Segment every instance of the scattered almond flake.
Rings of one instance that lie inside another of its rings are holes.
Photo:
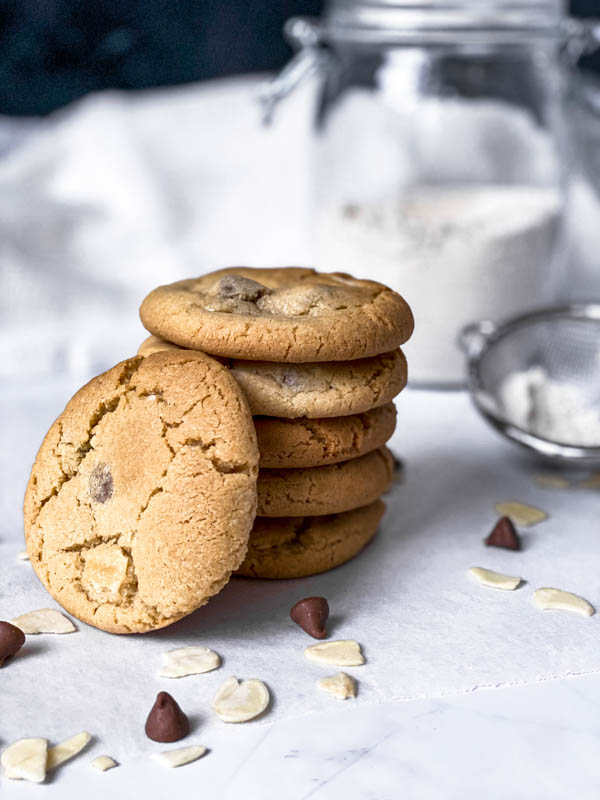
[[[571,482],[562,476],[555,474],[549,473],[547,474],[542,474],[535,477],[535,482],[538,487],[559,490],[570,488]]]
[[[209,648],[197,646],[176,649],[162,653],[163,666],[159,673],[160,677],[175,678],[204,673],[217,669],[220,665],[220,658],[218,654]]]
[[[172,768],[181,766],[192,762],[200,758],[207,752],[206,748],[200,745],[196,745],[158,753],[152,755],[152,758],[158,763],[166,767]]]
[[[91,761],[90,764],[92,767],[102,772],[106,771],[117,766],[118,766],[117,762],[111,757],[107,755],[100,755]]]
[[[56,609],[42,608],[22,615],[11,620],[11,623],[18,627],[26,634],[39,634],[44,633],[61,634],[65,634],[77,631],[72,622],[64,615]]]
[[[269,692],[265,684],[257,679],[251,679],[240,681],[234,676],[230,676],[220,687],[213,701],[213,709],[219,718],[225,722],[232,723],[246,722],[260,715],[268,707],[270,699]]]
[[[326,664],[340,666],[359,666],[365,663],[360,646],[355,640],[339,640],[335,641],[324,642],[309,646],[305,649],[304,653],[307,658],[313,661]]]
[[[72,758],[84,749],[91,739],[91,735],[87,731],[83,731],[48,749],[47,758],[47,769],[48,771],[57,767],[66,761]]]
[[[588,478],[580,483],[579,485],[581,488],[593,490],[600,490],[600,473],[594,473]]]
[[[356,681],[350,676],[343,672],[340,672],[335,675],[326,677],[321,679],[317,682],[317,686],[337,698],[342,700],[356,697],[357,693]]]
[[[532,506],[526,505],[516,501],[508,501],[496,504],[495,508],[501,516],[508,516],[515,524],[523,526],[532,526],[545,520],[548,516],[545,512]]]
[[[581,597],[572,593],[554,588],[545,587],[537,589],[534,593],[534,601],[537,607],[542,610],[561,610],[573,612],[587,617],[591,616],[595,613],[595,609],[588,601]]]
[[[478,581],[482,585],[487,587],[505,590],[515,590],[521,583],[523,578],[510,576],[480,567],[472,567],[467,572]]]
[[[17,555],[17,560],[22,561],[29,561],[29,557],[27,551],[20,551]]]
[[[15,742],[3,751],[0,760],[6,777],[12,779],[21,779],[39,783],[44,782],[46,775],[47,749],[47,740],[43,738],[25,738]]]

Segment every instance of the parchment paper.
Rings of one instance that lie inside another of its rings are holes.
[[[598,493],[574,488],[563,492],[538,488],[532,479],[541,469],[500,440],[477,416],[464,394],[406,391],[398,401],[399,421],[392,448],[406,461],[405,479],[390,492],[386,519],[376,540],[355,561],[328,574],[298,581],[268,582],[237,579],[203,609],[166,630],[143,636],[112,636],[77,622],[78,633],[60,636],[31,636],[20,654],[0,672],[0,746],[23,736],[46,736],[54,742],[84,728],[94,734],[103,751],[123,760],[149,751],[142,725],[158,690],[171,691],[204,737],[215,725],[224,725],[211,714],[210,703],[217,688],[227,676],[259,677],[267,683],[274,699],[265,721],[330,710],[335,701],[316,689],[317,678],[338,671],[306,661],[302,650],[313,641],[289,620],[289,608],[298,598],[314,594],[325,594],[331,606],[330,638],[355,638],[362,644],[368,664],[346,670],[359,680],[358,704],[471,691],[483,687],[542,680],[600,670],[599,615],[586,619],[560,612],[539,612],[531,602],[534,588],[544,585],[575,591],[600,607]],[[82,378],[73,377],[54,384],[6,387],[1,398],[0,620],[41,607],[56,605],[41,586],[28,562],[17,562],[16,553],[23,549],[21,503],[30,465],[44,432]],[[531,503],[549,512],[550,519],[523,533],[524,550],[518,553],[485,547],[482,542],[497,518],[493,504],[509,498]],[[208,645],[221,654],[224,664],[216,672],[177,680],[159,679],[160,653],[166,649],[194,644]],[[481,588],[466,575],[467,569],[475,564],[524,577],[526,584],[514,593]]]

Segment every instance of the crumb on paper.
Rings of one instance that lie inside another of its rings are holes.
[[[225,722],[232,723],[239,723],[251,720],[263,713],[269,705],[270,698],[268,689],[264,683],[257,679],[251,679],[240,681],[234,676],[230,676],[220,687],[213,701],[213,709],[219,718]]]
[[[359,666],[365,664],[365,659],[362,653],[359,643],[354,640],[337,640],[339,641],[324,642],[307,647],[304,651],[305,656],[310,660],[320,663],[339,666]]]
[[[522,578],[508,575],[479,567],[471,567],[468,571],[469,575],[473,577],[480,585],[491,588],[511,591],[517,589],[522,582]]]
[[[196,745],[158,753],[151,755],[155,761],[163,766],[170,768],[174,768],[188,764],[202,757],[208,751],[205,747],[200,745]]]
[[[42,608],[27,613],[14,618],[11,623],[22,630],[26,634],[42,634],[46,633],[57,634],[67,634],[77,631],[72,622],[64,615],[56,609]]]
[[[332,676],[324,677],[317,682],[317,686],[321,689],[327,692],[334,697],[342,700],[356,697],[357,693],[356,680],[342,671]]]
[[[547,513],[538,508],[515,501],[506,501],[495,504],[495,509],[500,515],[509,517],[515,524],[528,527],[539,523],[549,518]]]
[[[548,587],[538,588],[534,593],[534,601],[536,606],[541,610],[562,610],[567,611],[588,617],[593,615],[595,611],[594,607],[585,599],[572,593],[554,588]]]

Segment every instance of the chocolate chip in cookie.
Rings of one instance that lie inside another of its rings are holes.
[[[255,302],[264,295],[272,292],[267,287],[256,281],[234,274],[229,274],[220,279],[216,285],[216,294],[223,298],[234,299],[249,302]]]
[[[92,471],[89,478],[89,493],[93,501],[97,503],[104,503],[111,499],[113,492],[113,477],[107,464],[98,464]]]

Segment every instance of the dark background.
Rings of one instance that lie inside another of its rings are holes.
[[[12,115],[43,115],[90,91],[113,87],[129,89],[176,84],[246,72],[278,69],[291,54],[280,33],[283,23],[290,16],[298,14],[320,14],[322,0],[0,0],[0,113]],[[572,0],[572,12],[579,15],[600,15],[600,0]],[[600,69],[600,56],[586,59],[585,66]]]

